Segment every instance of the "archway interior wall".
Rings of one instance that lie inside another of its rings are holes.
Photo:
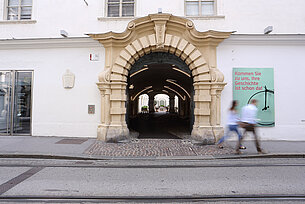
[[[126,89],[128,73],[134,63],[143,56],[152,52],[167,52],[175,55],[182,59],[188,66],[192,72],[194,91],[195,89],[194,100],[195,104],[194,113],[195,118],[192,135],[196,139],[203,140],[207,143],[213,143],[221,134],[219,106],[220,106],[220,93],[224,86],[222,73],[216,67],[216,45],[230,35],[228,33],[222,36],[214,31],[210,31],[204,35],[198,36],[198,31],[194,30],[193,23],[183,18],[181,22],[175,22],[179,17],[173,17],[174,21],[170,21],[171,15],[160,15],[150,16],[150,23],[142,23],[137,27],[135,22],[131,22],[128,27],[128,31],[125,31],[125,38],[113,39],[116,37],[109,38],[106,36],[98,36],[92,35],[91,37],[98,39],[105,47],[107,60],[105,70],[100,74],[98,86],[101,91],[103,105],[102,110],[106,110],[102,114],[102,123],[99,127],[98,135],[100,139],[107,140],[112,140],[119,139],[119,136],[128,135],[128,129],[125,122],[126,108]],[[201,51],[210,52],[205,54],[209,60],[205,59]],[[179,30],[178,35],[169,34],[176,30]],[[211,67],[208,62],[213,66]]]

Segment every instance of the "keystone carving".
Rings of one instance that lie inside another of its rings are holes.
[[[166,22],[167,21],[155,21],[155,27],[156,37],[157,45],[157,49],[160,48],[164,48],[165,37],[166,25],[165,26]]]

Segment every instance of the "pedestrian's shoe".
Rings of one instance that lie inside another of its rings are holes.
[[[259,153],[257,154],[267,154],[267,152],[261,149],[261,150],[256,151]]]
[[[219,149],[223,149],[224,148],[223,145],[217,144],[219,145],[217,145]]]
[[[242,145],[238,148],[241,149],[246,149],[246,147]]]

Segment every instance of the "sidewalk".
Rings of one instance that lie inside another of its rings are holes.
[[[75,138],[53,137],[18,136],[0,136],[0,158],[37,158],[72,159],[137,159],[141,158],[152,159],[198,159],[229,158],[252,157],[301,157],[305,158],[305,141],[261,141],[262,147],[268,153],[263,155],[258,155],[253,141],[245,141],[246,150],[242,150],[242,155],[234,155],[235,140],[226,142],[224,149],[219,149],[214,145],[203,145],[193,144],[187,140],[160,140],[156,139],[144,140],[136,140],[125,143],[107,143],[99,141],[94,138]]]

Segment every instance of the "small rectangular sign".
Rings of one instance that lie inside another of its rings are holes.
[[[95,105],[88,105],[88,114],[95,114]]]
[[[90,61],[99,61],[99,54],[93,53],[92,52],[89,56]]]
[[[263,126],[275,126],[274,107],[274,75],[273,68],[233,68],[233,99],[239,102],[238,110],[240,111],[242,107],[249,103],[252,99],[256,99],[258,102],[257,106],[258,108],[258,125]]]

